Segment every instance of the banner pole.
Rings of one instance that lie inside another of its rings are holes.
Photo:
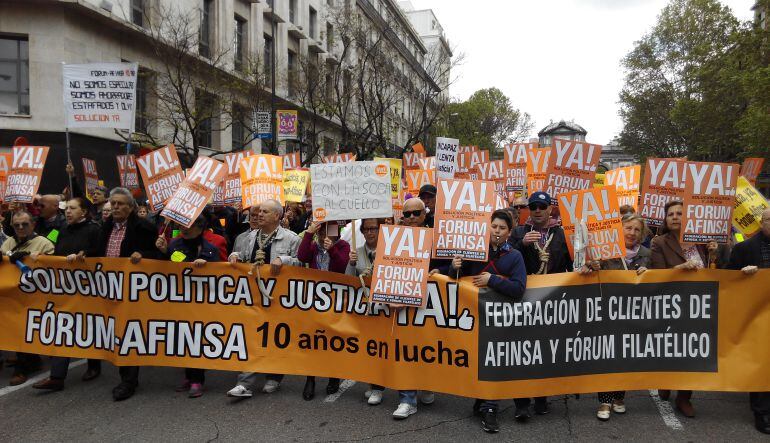
[[[67,127],[65,128],[66,142],[66,147],[67,163],[72,164],[71,156],[70,139],[69,128]],[[73,177],[68,174],[69,188],[69,192],[70,198],[74,198],[73,181]]]
[[[126,161],[128,161],[128,156],[130,155],[131,147],[131,141],[133,133],[129,131],[126,149]],[[124,169],[121,174],[121,186],[126,187],[127,176],[128,172],[126,167]]]

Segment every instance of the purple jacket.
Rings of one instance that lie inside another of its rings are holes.
[[[350,245],[345,241],[340,239],[332,245],[328,252],[330,258],[329,267],[329,272],[341,273],[345,273],[346,268],[349,261]],[[316,260],[319,254],[319,245],[313,240],[314,236],[306,231],[298,248],[297,257],[303,263],[308,264],[311,269],[319,269]]]

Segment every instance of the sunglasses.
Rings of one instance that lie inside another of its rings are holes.
[[[534,211],[535,210],[544,210],[548,208],[548,205],[540,203],[534,203],[529,205],[528,204],[529,209]]]
[[[418,217],[422,214],[423,210],[415,210],[413,211],[403,211],[403,217],[405,218]]]
[[[526,205],[514,205],[514,208],[519,210],[528,208],[528,206]]]

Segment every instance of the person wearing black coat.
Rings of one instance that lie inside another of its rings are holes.
[[[53,255],[65,257],[69,261],[97,255],[100,227],[89,219],[89,204],[84,198],[76,197],[67,202],[67,206],[65,211],[66,225],[60,228]],[[70,357],[51,357],[51,369],[49,378],[33,384],[33,388],[38,389],[57,391],[64,388],[64,381],[67,375],[70,361]],[[82,377],[82,381],[91,381],[101,374],[101,360],[88,359],[88,368]]]

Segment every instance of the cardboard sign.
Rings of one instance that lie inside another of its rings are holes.
[[[647,160],[641,196],[641,202],[639,214],[644,218],[649,227],[662,227],[665,219],[664,207],[669,201],[674,200],[682,201],[684,197],[685,177],[685,161],[680,159],[658,158],[652,158]]]
[[[284,171],[291,169],[296,169],[301,167],[300,152],[294,152],[286,154],[280,156],[283,160],[283,165]]]
[[[306,169],[304,170],[294,170],[284,171],[283,176],[284,197],[287,202],[302,202],[305,195],[310,176],[310,171]]]
[[[713,241],[720,243],[728,243],[730,235],[730,228],[732,221],[738,174],[741,165],[735,164],[700,162],[686,162],[686,181],[680,242],[685,243],[706,243]]]
[[[420,169],[420,160],[426,158],[425,153],[423,152],[405,152],[403,155],[403,165],[404,169]]]
[[[509,144],[504,147],[504,158],[506,175],[505,178],[505,190],[507,193],[522,192],[526,190],[528,175],[527,171],[528,157],[528,152],[538,147],[537,143],[522,143],[518,144]]]
[[[558,195],[572,191],[588,189],[593,186],[596,172],[602,149],[600,145],[577,141],[560,139],[556,138],[554,142],[554,146],[548,168],[545,190],[552,198],[552,203],[557,203]]]
[[[241,161],[245,158],[253,155],[253,151],[246,150],[238,152],[230,153],[224,155],[224,161],[226,168],[226,172],[223,181],[223,201],[224,205],[233,205],[242,201],[241,190],[241,182],[240,169]]]
[[[277,136],[278,140],[289,139],[296,139],[298,135],[298,114],[296,110],[276,110],[277,128]]]
[[[0,153],[0,202],[4,202],[6,190],[7,180],[13,160],[13,156],[12,151],[8,153]]]
[[[378,238],[376,257],[374,262],[370,290],[370,301],[400,306],[424,307],[427,299],[427,284],[433,236],[433,231],[429,228],[412,227],[395,225],[381,225]]]
[[[134,155],[120,155],[116,157],[121,186],[130,189],[139,189],[139,184],[138,171]]]
[[[312,199],[314,220],[325,221],[347,220],[369,218],[384,218],[391,217],[393,213],[392,206],[391,179],[387,162],[363,161],[362,162],[319,164],[311,165]]]
[[[42,173],[44,168],[49,149],[49,147],[39,146],[13,146],[11,167],[6,181],[5,196],[4,202],[32,203],[40,185]]]
[[[341,163],[352,162],[356,161],[356,154],[352,153],[343,153],[337,154],[322,157],[322,163]]]
[[[268,200],[275,200],[279,202],[283,205],[285,203],[283,183],[283,161],[279,156],[258,154],[242,158],[240,165],[240,171],[242,202],[242,209],[249,208],[262,202]]]
[[[761,218],[762,214],[770,205],[766,199],[753,187],[745,177],[739,176],[737,186],[732,224],[735,229],[746,236],[751,236],[758,232],[761,228]]]
[[[200,156],[188,173],[185,179],[178,187],[173,195],[168,201],[161,213],[162,216],[188,228],[193,224],[211,198],[214,191],[225,176],[226,168],[222,162],[206,157]]]
[[[173,144],[161,148],[156,150],[142,156],[137,159],[137,165],[143,181],[150,208],[152,212],[161,211],[164,207],[165,203],[175,192],[184,179],[184,175],[175,149]]]
[[[412,151],[415,153],[426,155],[426,151],[423,145],[419,142],[412,146]]]
[[[559,196],[559,205],[563,228],[567,239],[567,244],[571,257],[575,257],[574,244],[575,228],[584,218],[588,231],[588,241],[586,251],[586,257],[591,260],[603,260],[625,257],[626,252],[624,235],[616,192],[614,186],[605,186],[600,188],[590,188],[585,190],[566,193]]]
[[[419,193],[420,188],[427,184],[437,185],[436,184],[435,170],[417,169],[419,170],[407,170],[405,171],[407,182],[407,188],[409,193],[416,197]]]
[[[535,148],[527,149],[528,162],[527,163],[527,193],[531,195],[535,192],[543,191],[545,188],[545,184],[548,169],[552,156],[552,147],[545,147],[543,148]]]
[[[739,175],[744,177],[748,180],[750,184],[755,186],[757,178],[761,172],[765,159],[763,158],[746,158],[741,166],[741,169]]]
[[[134,131],[135,115],[136,88],[138,69],[137,63],[93,63],[89,64],[63,64],[63,93],[66,122],[66,127],[71,128],[82,127],[113,128]]]
[[[84,170],[85,186],[86,196],[89,200],[93,201],[93,192],[99,184],[98,173],[96,167],[96,163],[94,160],[83,157],[82,160],[83,172]]]
[[[435,244],[433,251],[433,258],[452,258],[456,255],[461,255],[464,259],[472,261],[487,261],[490,234],[489,225],[495,203],[494,182],[484,181],[456,180],[440,180],[438,188],[434,229]]]
[[[436,137],[436,154],[435,158],[437,175],[437,179],[453,179],[457,168],[457,160],[459,144],[459,140],[450,138]]]
[[[626,167],[618,168],[608,171],[604,174],[606,186],[615,186],[617,193],[619,206],[628,205],[632,206],[636,212],[638,207],[641,173],[641,165],[635,165]]]

